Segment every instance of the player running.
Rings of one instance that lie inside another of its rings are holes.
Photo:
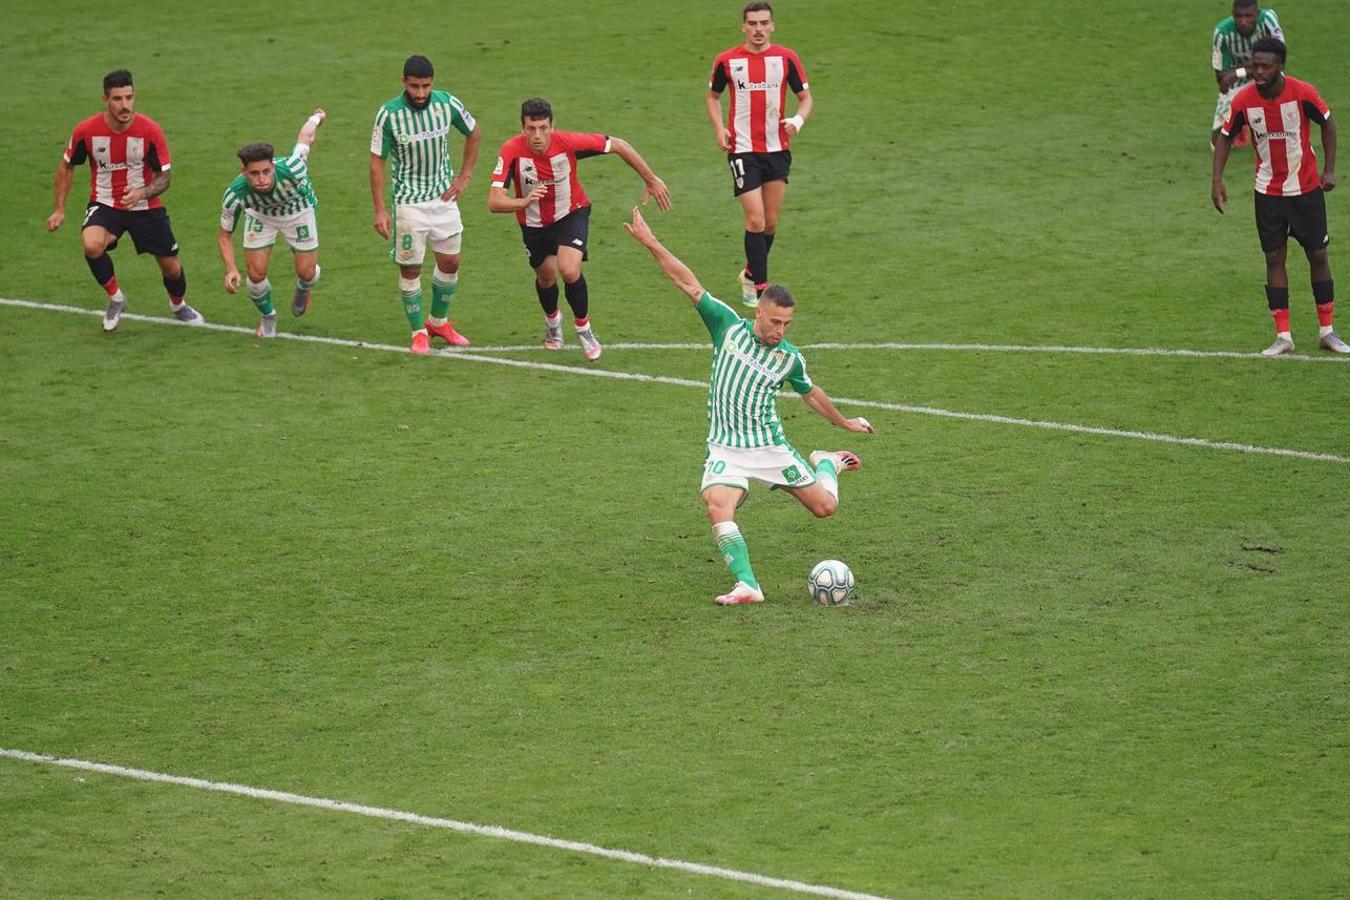
[[[715,598],[717,605],[753,604],[765,599],[750,564],[746,543],[734,521],[735,511],[747,496],[750,479],[789,491],[816,517],[832,516],[838,505],[838,472],[860,468],[860,459],[848,451],[814,451],[808,464],[787,441],[774,403],[778,390],[786,383],[798,393],[809,408],[840,428],[856,433],[876,433],[864,418],[845,419],[822,389],[810,381],[801,352],[783,337],[794,316],[794,296],[781,284],[768,284],[750,322],[704,290],[691,270],[665,248],[649,228],[636,207],[624,229],[651,252],[666,275],[690,298],[713,339],[713,356],[707,405],[709,424],[706,459],[702,481],[702,496],[718,547],[737,584],[728,592]]]
[[[761,0],[745,5],[741,27],[746,42],[721,53],[714,61],[705,105],[720,149],[726,152],[733,181],[733,193],[740,201],[744,214],[746,266],[738,273],[743,303],[752,308],[768,283],[768,255],[774,243],[779,216],[785,197],[792,158],[789,148],[790,137],[799,133],[814,107],[802,61],[793,50],[770,43],[774,28],[772,5]],[[721,94],[730,85],[732,89],[726,125],[721,118]],[[788,88],[798,99],[795,115],[785,117]]]
[[[470,342],[448,320],[451,302],[457,288],[463,228],[457,200],[469,183],[479,152],[481,133],[474,118],[459,99],[448,92],[433,90],[434,68],[426,56],[414,55],[406,59],[403,70],[404,92],[377,110],[371,140],[370,182],[374,209],[374,229],[385,239],[394,238],[389,257],[400,267],[400,297],[412,332],[411,351],[417,354],[430,353],[430,336],[436,336],[452,346],[467,346]],[[424,316],[420,269],[429,243],[435,257],[430,315]],[[455,173],[448,160],[449,132],[452,127],[465,138],[459,173]],[[385,161],[393,156],[393,198],[395,213],[392,221],[384,203]]]
[[[250,143],[236,152],[241,162],[241,172],[226,189],[223,199],[217,247],[225,267],[224,288],[233,295],[241,283],[233,246],[233,233],[242,215],[244,219],[244,248],[248,277],[246,291],[262,318],[255,334],[269,339],[277,334],[277,320],[268,273],[271,251],[279,233],[292,249],[297,280],[291,306],[292,315],[302,316],[309,307],[313,288],[321,276],[318,263],[317,200],[308,174],[307,159],[326,114],[317,108],[302,126],[290,156],[274,157],[274,147],[268,143]]]
[[[1226,210],[1227,194],[1222,178],[1230,153],[1231,137],[1248,124],[1252,130],[1256,161],[1255,190],[1255,216],[1259,240],[1266,259],[1266,294],[1277,337],[1262,355],[1277,356],[1294,350],[1289,321],[1289,293],[1286,263],[1287,242],[1291,233],[1303,248],[1310,267],[1311,285],[1319,321],[1319,347],[1338,354],[1350,353],[1350,347],[1333,331],[1334,287],[1328,252],[1329,236],[1324,192],[1335,188],[1336,129],[1331,112],[1313,85],[1284,75],[1286,46],[1275,38],[1263,38],[1254,43],[1251,63],[1253,82],[1235,95],[1229,117],[1220,130],[1213,158],[1212,201],[1221,214]],[[1320,126],[1325,160],[1320,177],[1311,143],[1309,120]]]
[[[598,360],[603,350],[590,325],[588,289],[581,267],[587,256],[590,204],[577,176],[577,160],[613,152],[638,173],[646,185],[641,202],[653,197],[662,211],[670,207],[669,191],[640,155],[626,140],[606,135],[555,130],[552,106],[542,98],[531,98],[521,105],[521,134],[505,142],[499,152],[490,184],[488,208],[493,213],[515,212],[530,265],[535,273],[535,289],[546,320],[544,347],[559,351],[564,345],[561,313],[558,308],[557,277],[562,275],[565,296],[573,314],[577,336],[587,360]]]
[[[204,325],[204,318],[185,301],[186,279],[178,257],[179,247],[160,197],[170,186],[170,153],[165,135],[157,122],[134,112],[135,91],[131,72],[123,69],[108,73],[103,80],[104,111],[77,124],[54,177],[55,205],[45,224],[49,233],[59,229],[65,219],[64,206],[72,185],[74,167],[88,160],[91,174],[91,193],[80,231],[85,258],[94,278],[109,298],[101,326],[106,333],[117,330],[127,302],[118,285],[109,252],[116,247],[122,234],[130,232],[137,254],[151,253],[159,266],[174,318],[189,325]]]

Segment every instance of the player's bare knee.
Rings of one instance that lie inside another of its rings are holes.
[[[745,219],[745,230],[755,233],[763,233],[767,224],[763,214],[747,213]]]
[[[108,241],[103,235],[93,235],[88,231],[82,232],[82,247],[85,256],[90,259],[95,259],[105,253]]]
[[[566,263],[559,261],[558,269],[565,283],[572,284],[579,280],[582,274],[582,268],[580,262],[572,263],[570,262]]]
[[[157,257],[157,262],[163,275],[169,278],[176,278],[182,274],[182,267],[177,257]]]
[[[249,265],[247,267],[248,279],[256,283],[259,283],[267,279],[268,274],[266,266],[257,266]]]
[[[836,512],[838,504],[834,498],[827,495],[814,503],[809,508],[813,515],[818,518],[827,518],[831,516]]]
[[[401,277],[408,280],[415,280],[420,279],[421,273],[421,266],[402,266],[400,269]]]
[[[296,269],[297,277],[307,282],[315,280],[317,272],[317,263],[311,262],[307,264],[297,264]]]

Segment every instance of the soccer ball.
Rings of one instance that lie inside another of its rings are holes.
[[[854,575],[846,564],[837,560],[823,560],[812,569],[808,579],[808,586],[812,599],[816,604],[824,606],[834,606],[847,605],[854,596],[855,586]]]

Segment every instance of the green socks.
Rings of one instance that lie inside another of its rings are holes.
[[[262,316],[271,316],[275,313],[270,282],[267,278],[260,282],[255,282],[248,279],[246,285],[249,297]]]
[[[400,279],[400,285],[401,298],[407,319],[413,333],[424,329],[425,324],[422,306],[422,292],[420,280]]]
[[[739,581],[757,589],[759,585],[755,577],[750,563],[747,545],[734,521],[713,524],[713,531],[719,551],[732,575]]]
[[[451,301],[456,290],[458,277],[457,273],[447,274],[435,267],[432,277],[432,300],[430,317],[438,323],[443,322],[448,316]]]

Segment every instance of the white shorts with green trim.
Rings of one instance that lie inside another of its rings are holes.
[[[244,222],[244,234],[243,245],[245,250],[258,250],[272,247],[280,233],[294,252],[306,252],[317,251],[319,244],[315,208],[310,208],[297,213],[282,217],[267,216],[252,210],[246,210]]]
[[[812,467],[789,445],[754,448],[732,448],[709,442],[707,446],[707,455],[702,478],[701,491],[715,485],[726,485],[748,490],[750,479],[771,486],[798,488],[810,486],[816,481]]]
[[[396,205],[391,259],[397,264],[406,266],[420,265],[423,261],[427,244],[437,253],[454,254],[460,253],[463,227],[460,212],[456,202],[437,199],[416,204]]]

